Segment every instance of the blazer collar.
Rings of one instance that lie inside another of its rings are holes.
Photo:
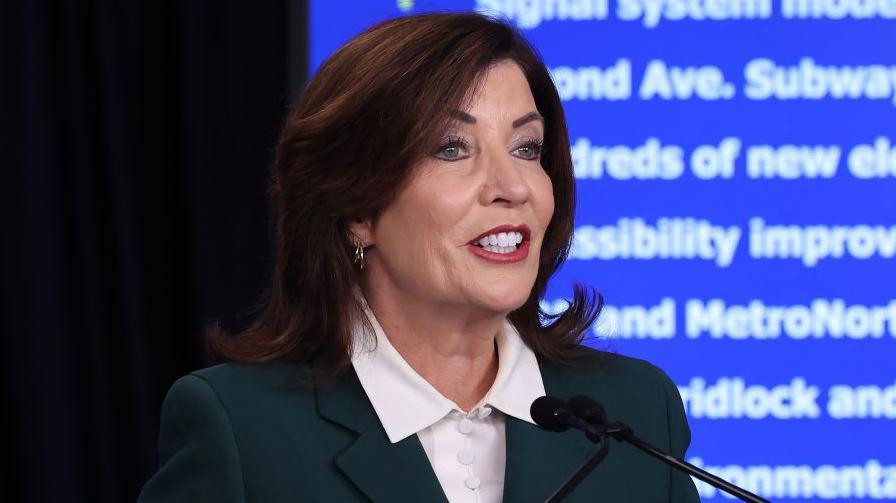
[[[411,494],[416,501],[446,501],[445,495],[417,436],[412,435],[392,444],[353,370],[349,370],[341,379],[330,383],[317,382],[316,389],[318,412],[320,416],[359,434],[354,443],[336,457],[336,465],[365,495],[375,502],[406,501]],[[583,435],[575,431],[560,433],[545,431],[530,423],[508,415],[506,419],[506,459],[503,501],[544,501],[554,492],[597,450],[597,446],[586,440]],[[563,370],[553,365],[540,364],[546,394],[567,398],[571,394],[563,381]]]
[[[593,454],[597,451],[597,445],[585,439],[582,433],[571,430],[561,433],[547,431],[527,422],[508,417],[506,425],[506,459],[504,493],[503,501],[545,501]],[[556,366],[542,363],[540,367],[544,383],[546,394],[567,399],[572,394],[564,382],[562,369]]]
[[[315,384],[319,416],[341,425],[358,434],[354,442],[336,457],[336,466],[369,498],[375,502],[405,501],[409,499],[420,501],[447,501],[436,476],[417,436],[413,435],[393,444],[386,434],[362,388],[355,371],[351,370],[336,382]]]

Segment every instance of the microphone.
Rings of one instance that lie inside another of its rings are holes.
[[[574,414],[588,422],[594,424],[604,424],[608,422],[606,412],[604,408],[600,403],[589,397],[581,395],[577,395],[568,400],[569,407]]]
[[[546,430],[558,432],[562,432],[568,430],[570,426],[566,422],[566,417],[569,413],[565,402],[558,398],[550,396],[543,396],[536,399],[530,407],[530,415],[539,427]]]
[[[534,421],[542,428],[552,431],[564,431],[570,427],[580,429],[586,432],[586,437],[598,443],[597,437],[604,440],[602,451],[606,450],[608,436],[620,441],[625,441],[654,457],[668,464],[743,500],[752,503],[769,503],[768,501],[695,466],[660,450],[636,436],[631,428],[620,422],[609,422],[604,407],[597,401],[587,396],[579,395],[573,397],[567,402],[555,397],[541,397],[533,402],[530,412]],[[591,458],[556,494],[568,494],[585,476],[575,477],[592,462]],[[585,473],[589,473],[600,461],[596,461]],[[548,501],[560,501],[553,498]],[[582,427],[583,422],[588,427]],[[606,452],[599,459],[606,456]],[[564,429],[555,429],[562,426]]]
[[[550,396],[543,396],[535,400],[530,407],[530,414],[537,425],[543,429],[556,432],[562,432],[567,430],[571,427],[585,432],[587,437],[594,442],[598,443],[605,440],[606,432],[594,425],[599,423],[593,423],[577,414],[567,403],[558,398]]]

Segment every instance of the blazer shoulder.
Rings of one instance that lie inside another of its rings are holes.
[[[265,409],[271,410],[290,406],[296,411],[305,410],[310,413],[314,408],[314,380],[310,364],[279,362],[255,364],[234,363],[230,362],[216,365],[192,372],[189,377],[203,381],[211,388],[225,407],[236,415],[257,413]]]
[[[313,387],[313,379],[310,364],[282,362],[273,362],[254,364],[227,362],[197,370],[189,374],[205,381],[215,389],[235,392],[246,391],[256,391],[260,388],[286,386],[299,388],[306,385],[309,389]]]
[[[631,389],[661,389],[666,387],[672,382],[664,370],[646,360],[590,348],[584,348],[585,354],[581,360],[573,364],[565,365],[551,365],[551,371],[556,372],[567,384],[586,389],[595,388],[611,388],[623,391]]]
[[[668,448],[668,428],[676,429],[682,437],[689,438],[681,399],[677,387],[663,370],[648,361],[642,359],[591,349],[585,359],[574,365],[546,365],[543,370],[547,382],[557,383],[553,391],[563,399],[576,394],[590,396],[603,404],[610,420],[623,420],[640,431],[654,431],[658,440]]]
[[[158,444],[159,468],[155,475],[145,484],[138,498],[139,503],[167,503],[195,501],[245,502],[245,489],[243,471],[235,435],[230,418],[217,393],[205,380],[193,375],[180,377],[170,388],[163,400]]]

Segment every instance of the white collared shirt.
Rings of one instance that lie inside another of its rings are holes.
[[[362,299],[362,306],[375,332],[375,337],[365,337],[362,324],[356,324],[354,336],[355,345],[352,362],[361,384],[386,432],[390,442],[395,443],[413,434],[417,435],[445,494],[450,502],[492,503],[502,501],[506,455],[505,414],[534,424],[529,412],[530,403],[545,394],[542,377],[534,354],[510,322],[505,320],[496,338],[499,366],[496,378],[491,388],[482,400],[467,413],[456,404],[442,395],[407,363],[390,342],[368,305]]]

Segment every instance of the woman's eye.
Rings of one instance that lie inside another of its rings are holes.
[[[465,140],[458,138],[452,138],[439,148],[438,157],[444,160],[453,161],[461,159],[461,151],[469,148]]]
[[[446,158],[450,159],[454,159],[459,156],[460,150],[460,146],[454,145],[452,146],[445,147],[440,151]]]
[[[533,160],[539,158],[542,152],[543,148],[543,141],[533,140],[528,142],[517,148],[517,151],[520,152],[523,158]]]
[[[450,161],[455,161],[465,159],[462,152],[469,149],[469,145],[467,141],[461,138],[449,138],[449,140],[440,147],[438,152],[437,157],[443,160]],[[515,152],[519,152],[521,158],[528,160],[535,160],[539,159],[543,151],[543,140],[530,140],[516,148]]]

